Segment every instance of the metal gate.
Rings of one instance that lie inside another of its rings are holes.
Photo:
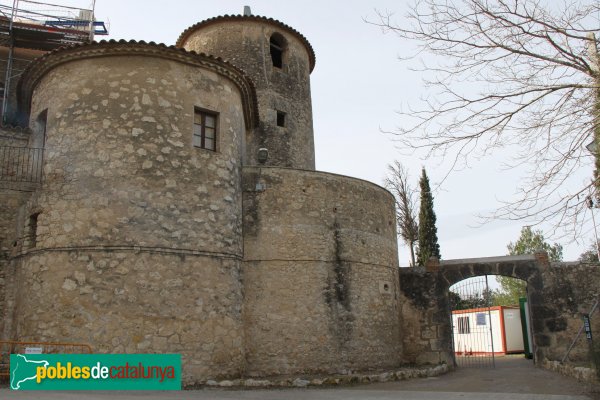
[[[455,360],[458,367],[495,367],[494,346],[494,337],[492,327],[493,320],[491,311],[492,301],[492,292],[489,287],[488,276],[481,276],[461,281],[450,287],[450,313]]]

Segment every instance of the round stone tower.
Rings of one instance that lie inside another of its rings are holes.
[[[225,15],[200,22],[186,29],[177,40],[176,46],[187,50],[205,53],[223,58],[245,71],[255,83],[258,101],[260,123],[258,128],[247,133],[244,164],[251,165],[262,163],[266,165],[314,170],[315,164],[310,87],[310,74],[314,67],[315,59],[314,51],[305,37],[292,28],[278,21],[260,16],[246,15],[229,16]],[[258,153],[260,148],[268,149],[268,160],[259,160]]]
[[[134,42],[103,42],[61,49],[37,59],[24,74],[18,89],[23,107],[30,107],[32,125],[43,116],[46,121],[45,181],[23,213],[30,216],[20,261],[13,336],[31,341],[61,341],[91,344],[95,353],[121,353],[168,352],[182,354],[184,383],[220,376],[238,376],[243,367],[242,292],[241,274],[242,246],[242,219],[241,164],[244,135],[256,125],[256,102],[252,83],[238,68],[216,58],[159,45]]]

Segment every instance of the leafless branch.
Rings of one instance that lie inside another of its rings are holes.
[[[395,161],[394,164],[388,166],[389,175],[384,181],[384,186],[395,196],[396,214],[397,227],[399,235],[410,249],[411,261],[411,266],[415,266],[415,258],[414,249],[415,245],[418,240],[418,226],[416,212],[416,190],[410,184],[407,170],[402,165],[399,161]]]
[[[584,194],[590,190],[594,157],[585,148],[600,130],[600,76],[598,58],[589,49],[598,45],[594,38],[600,37],[600,3],[596,0],[565,1],[562,5],[536,0],[417,0],[409,11],[407,24],[394,22],[392,14],[379,12],[376,20],[368,22],[417,43],[419,55],[430,54],[422,69],[426,74],[425,85],[429,95],[417,106],[413,106],[400,113],[407,124],[392,132],[400,148],[421,152],[427,157],[450,158],[451,170],[458,170],[467,166],[470,159],[490,156],[498,149],[512,146],[519,149],[505,167],[528,166],[528,173],[517,186],[517,198],[504,203],[488,219],[527,220],[534,223],[551,222],[555,228],[578,227],[584,211]],[[585,180],[580,171],[589,169]]]

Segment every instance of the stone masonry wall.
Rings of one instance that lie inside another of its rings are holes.
[[[590,313],[595,301],[600,300],[600,264],[554,263],[543,272],[544,292],[530,297],[532,302],[542,302],[549,305],[545,310],[532,310],[532,314],[537,311],[532,321],[537,349],[536,355],[540,361],[561,361],[583,323],[582,319],[584,314]],[[589,343],[583,333],[570,353],[567,362],[572,365],[590,367],[591,363]],[[593,336],[595,340],[600,334],[600,309],[597,309],[591,319]]]
[[[14,284],[14,275],[12,271],[10,260],[11,253],[14,251],[14,245],[21,233],[17,230],[19,211],[27,201],[31,194],[27,192],[0,189],[0,338],[4,337],[4,330],[8,315],[9,306],[12,306],[11,296],[12,296]]]
[[[402,355],[400,342],[401,330],[398,320],[397,254],[394,217],[393,198],[388,192],[371,183],[331,174],[278,168],[244,167],[244,282],[247,374],[254,375],[327,372],[387,368],[399,365]]]
[[[0,126],[0,147],[8,146],[13,147],[26,147],[28,144],[30,133],[29,129],[25,128],[14,127],[4,126]]]
[[[23,256],[17,270],[18,291],[16,302],[14,336],[23,341],[59,341],[90,344],[95,353],[180,353],[182,357],[184,383],[195,383],[200,380],[238,377],[244,365],[242,318],[242,284],[239,260],[217,257],[128,250],[116,251],[59,251],[42,250]]]
[[[4,337],[5,322],[7,318],[7,311],[12,303],[10,296],[13,290],[9,290],[13,285],[13,275],[10,271],[9,257],[14,248],[13,244],[18,238],[20,233],[17,229],[17,223],[19,210],[28,200],[32,194],[22,189],[29,189],[28,185],[24,185],[19,182],[12,182],[15,170],[20,164],[14,159],[14,154],[5,147],[16,148],[27,147],[30,133],[27,129],[8,127],[0,127],[0,248],[0,338]]]
[[[193,383],[212,378],[238,376],[243,369],[242,288],[241,278],[242,238],[241,156],[245,134],[244,108],[238,84],[221,73],[225,66],[201,67],[178,61],[182,51],[151,45],[122,43],[89,46],[89,57],[83,52],[43,74],[32,95],[31,124],[47,109],[45,182],[27,205],[21,228],[27,230],[30,215],[38,214],[36,235],[24,235],[18,245],[16,301],[9,335],[24,340],[84,342],[99,352],[167,352],[182,353],[184,382]],[[217,152],[192,147],[193,116],[195,107],[218,112]],[[112,47],[120,47],[123,53],[93,57]],[[134,55],[161,51],[162,57]]]
[[[240,95],[234,84],[215,73],[168,60],[145,57],[126,56],[77,60],[50,71],[36,88],[32,103],[31,119],[35,120],[43,110],[48,109],[45,178],[38,203],[30,208],[41,213],[38,220],[38,247],[109,246],[132,245],[146,247],[163,247],[241,255],[241,208],[240,179],[241,148],[245,131]],[[218,152],[213,152],[191,146],[194,106],[219,112]]]
[[[399,272],[400,282],[400,308],[399,318],[403,333],[402,337],[403,355],[406,363],[419,365],[445,363],[453,366],[452,339],[446,291],[446,283],[439,274],[428,273],[422,268],[401,268]]]
[[[0,189],[0,259],[8,258],[22,234],[17,228],[19,209],[27,202],[31,195],[29,192],[22,192],[15,190],[4,190]]]

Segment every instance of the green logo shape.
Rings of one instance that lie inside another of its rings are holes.
[[[177,354],[10,354],[10,386],[12,390],[181,390],[181,356]]]

